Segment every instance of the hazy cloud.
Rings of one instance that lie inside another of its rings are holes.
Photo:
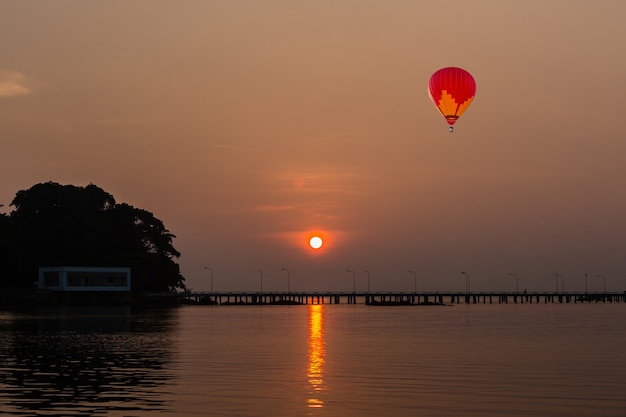
[[[207,146],[217,148],[229,150],[242,151],[250,151],[254,149],[252,147],[237,145],[221,143],[207,143]]]
[[[0,97],[10,97],[30,94],[32,91],[28,84],[28,79],[24,74],[14,71],[4,71],[0,70]]]
[[[279,211],[287,211],[292,210],[296,208],[295,206],[291,206],[283,205],[285,206],[271,205],[261,205],[253,208],[254,211],[272,212]]]

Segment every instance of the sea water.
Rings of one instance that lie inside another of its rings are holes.
[[[38,415],[55,416],[269,416],[569,416],[626,416],[626,303],[543,304],[482,304],[438,306],[299,305],[295,306],[183,306],[169,309],[93,308],[60,308],[27,313],[0,312],[0,414],[20,416]]]

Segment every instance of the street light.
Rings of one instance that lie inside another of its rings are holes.
[[[348,265],[347,272],[351,272],[353,275],[353,293],[356,293],[356,284],[355,271],[351,270],[349,266]]]
[[[370,271],[365,271],[367,274],[367,278],[368,276],[367,280],[368,284],[367,287],[367,291],[369,294],[370,290]]]
[[[559,274],[555,272],[552,274],[555,275],[555,280],[556,290],[557,295],[558,293],[558,278]]]
[[[413,274],[414,278],[414,293],[417,293],[417,275],[415,271],[409,270],[408,273]]]
[[[469,295],[470,289],[470,277],[468,273],[466,272],[461,272],[462,275],[465,275],[466,281],[466,293],[468,293]]]
[[[585,294],[588,294],[588,273],[585,273]]]
[[[205,267],[203,268],[210,271],[210,290],[212,294],[213,292],[213,269],[209,267]]]
[[[518,275],[515,273],[510,273],[508,274],[514,277],[515,277],[516,281],[516,293],[519,293],[519,287],[518,283],[519,285]]]
[[[287,272],[288,284],[288,294],[290,294],[290,272],[289,270],[285,268],[282,268],[280,269]]]
[[[258,271],[260,274],[260,293],[264,292],[263,291],[262,289],[263,287],[263,274],[261,269],[258,270]]]
[[[601,275],[598,275],[599,278],[600,276],[603,280],[603,293],[606,294],[606,280],[605,276]]]

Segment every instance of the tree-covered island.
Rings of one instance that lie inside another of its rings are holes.
[[[8,213],[0,213],[0,290],[0,307],[8,302],[17,294],[27,294],[35,291],[39,268],[53,266],[114,267],[131,267],[131,293],[135,295],[150,292],[172,292],[185,289],[184,278],[176,261],[181,255],[173,246],[174,235],[167,230],[162,222],[150,212],[124,203],[117,203],[112,195],[93,184],[85,186],[63,185],[53,182],[46,182],[18,192],[10,205],[13,209]]]

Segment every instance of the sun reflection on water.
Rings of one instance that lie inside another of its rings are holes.
[[[323,377],[325,350],[323,312],[323,305],[319,304],[317,305],[310,305],[309,310],[309,325],[308,348],[309,356],[307,377],[311,388],[310,393],[310,397],[307,402],[309,408],[322,408],[324,404],[320,397],[321,391],[323,391]]]

